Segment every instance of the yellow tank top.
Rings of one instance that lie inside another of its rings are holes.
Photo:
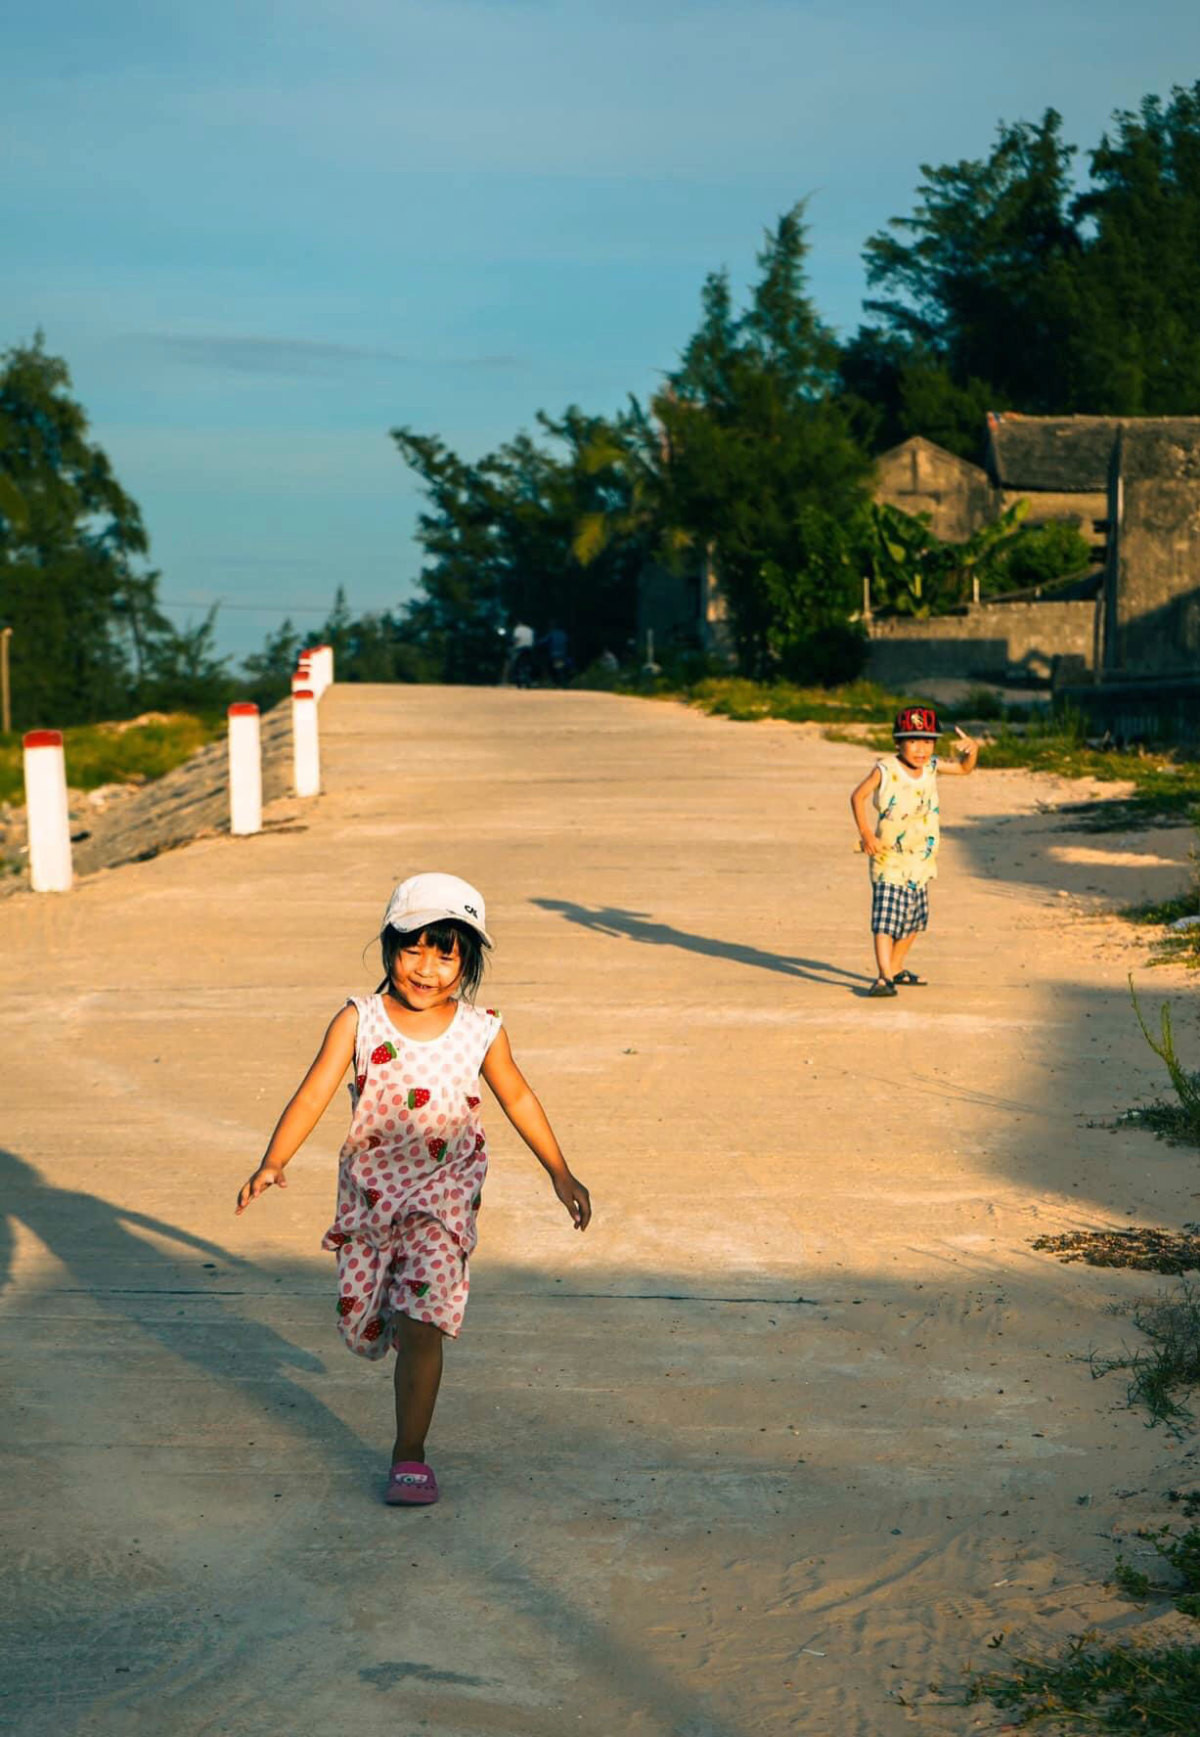
[[[878,813],[876,836],[886,848],[870,860],[872,881],[893,885],[925,885],[937,875],[937,857],[940,835],[936,756],[932,757],[919,776],[914,776],[895,754],[879,759],[880,782],[874,798]]]

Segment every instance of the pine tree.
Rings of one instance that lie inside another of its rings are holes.
[[[141,665],[166,626],[154,600],[154,580],[137,565],[149,546],[138,507],[118,484],[104,450],[90,440],[84,408],[70,396],[70,376],[65,362],[47,353],[40,332],[31,343],[13,348],[0,359],[0,618],[14,629],[12,644],[13,716],[20,728],[68,723],[120,713],[136,692],[130,652]]]

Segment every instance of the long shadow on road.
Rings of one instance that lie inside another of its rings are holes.
[[[567,900],[542,897],[530,901],[539,908],[562,915],[566,920],[598,934],[627,939],[651,946],[670,946],[707,957],[722,959],[801,979],[839,987],[872,981],[872,977],[825,961],[767,951],[754,946],[691,933],[652,919],[649,914],[610,906],[590,907]]]
[[[360,1464],[366,1477],[366,1449],[334,1413],[294,1378],[293,1372],[322,1373],[324,1362],[260,1322],[247,1320],[230,1301],[229,1285],[195,1283],[207,1267],[254,1276],[254,1264],[181,1227],[90,1194],[49,1185],[35,1168],[10,1151],[0,1148],[0,1292],[12,1283],[16,1225],[24,1225],[64,1268],[71,1282],[55,1293],[88,1297],[104,1312],[122,1317],[132,1332],[146,1336],[219,1382],[252,1380],[270,1387],[276,1408],[285,1409],[311,1442]],[[239,1330],[236,1349],[219,1333],[197,1332],[187,1313],[188,1298],[215,1304],[226,1327]],[[151,1238],[160,1238],[193,1255],[210,1257],[190,1282],[181,1274],[178,1259],[160,1249]],[[158,1312],[154,1299],[179,1298],[179,1312],[173,1317]]]
[[[210,1731],[218,1715],[248,1733],[324,1729],[307,1697],[332,1693],[335,1674],[344,1678],[332,1718],[349,1720],[347,1692],[373,1717],[420,1722],[424,1730],[472,1728],[481,1705],[459,1691],[499,1680],[440,1668],[441,1640],[397,1557],[430,1549],[429,1520],[451,1530],[425,1571],[448,1601],[468,1610],[484,1598],[537,1637],[536,1646],[613,1689],[615,1700],[676,1737],[740,1737],[741,1727],[721,1716],[631,1636],[623,1638],[572,1592],[571,1555],[538,1554],[536,1517],[545,1501],[513,1477],[522,1456],[498,1453],[490,1415],[475,1442],[450,1459],[488,1462],[470,1508],[423,1515],[385,1513],[376,1506],[391,1381],[375,1381],[378,1437],[372,1445],[292,1373],[334,1374],[319,1357],[291,1342],[260,1317],[303,1299],[309,1328],[316,1261],[264,1269],[177,1225],[47,1181],[17,1154],[0,1149],[0,1287],[11,1310],[5,1352],[27,1404],[9,1422],[24,1521],[40,1539],[37,1571],[27,1575],[2,1678],[26,1733],[113,1734],[154,1729],[147,1686],[166,1670],[184,1678],[171,1728],[183,1737]],[[249,1651],[203,1621],[192,1576],[198,1527],[204,1556],[227,1561],[252,1512],[264,1517],[249,1560],[222,1573],[221,1612],[251,1630],[270,1617]],[[524,1699],[529,1677],[485,1697],[484,1724],[525,1737],[557,1737],[562,1726]],[[264,1398],[285,1446],[268,1444],[269,1480],[242,1458],[238,1407],[260,1408]],[[63,1270],[18,1285],[14,1269],[18,1225],[44,1245]],[[354,1412],[364,1386],[359,1365],[345,1358],[329,1387]],[[225,1284],[215,1293],[149,1238],[173,1243],[193,1270],[196,1256],[218,1266]],[[100,1593],[88,1592],[87,1562],[93,1553],[103,1561],[131,1558],[127,1578],[109,1575]],[[361,1605],[361,1643],[319,1638]],[[125,1533],[144,1541],[155,1579],[148,1592]],[[381,1598],[393,1606],[380,1661],[372,1614]],[[100,1454],[118,1493],[112,1501],[86,1467]],[[181,1392],[175,1357],[211,1379]],[[313,1551],[314,1510],[339,1547]],[[273,1509],[245,1487],[268,1482],[283,1494]],[[30,1323],[54,1322],[67,1341],[45,1344]],[[533,1420],[513,1416],[499,1434],[520,1441]],[[249,1679],[270,1658],[266,1703]],[[137,1392],[136,1434],[130,1434],[130,1392]],[[508,1485],[508,1508],[487,1503]],[[181,1415],[192,1425],[179,1443]]]

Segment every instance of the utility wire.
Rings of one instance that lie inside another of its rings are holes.
[[[331,612],[332,605],[318,606],[288,606],[229,602],[219,598],[204,600],[170,600],[156,599],[156,606],[169,609],[189,610],[218,608],[223,610],[277,614],[283,616],[308,614],[325,617]]]

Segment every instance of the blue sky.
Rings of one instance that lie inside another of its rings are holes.
[[[812,291],[824,317],[845,332],[859,323],[864,238],[910,208],[921,164],[985,154],[998,124],[1059,108],[1073,142],[1094,145],[1112,111],[1200,76],[1200,8],[1191,0],[1016,0],[991,9],[943,0],[740,0],[737,5],[695,0],[290,0],[157,4],[152,0],[64,0],[8,14],[0,79],[0,215],[6,258],[0,282],[0,349],[44,328],[49,349],[66,358],[98,438],[145,514],[163,594],[179,622],[221,598],[221,647],[241,656],[291,611],[300,626],[316,624],[341,582],[355,611],[391,606],[410,593],[421,562],[413,533],[419,497],[386,432],[400,422],[437,434],[471,457],[571,401],[601,412],[652,389],[693,329],[703,274],[724,263],[745,283],[764,227],[798,197],[810,197]]]

